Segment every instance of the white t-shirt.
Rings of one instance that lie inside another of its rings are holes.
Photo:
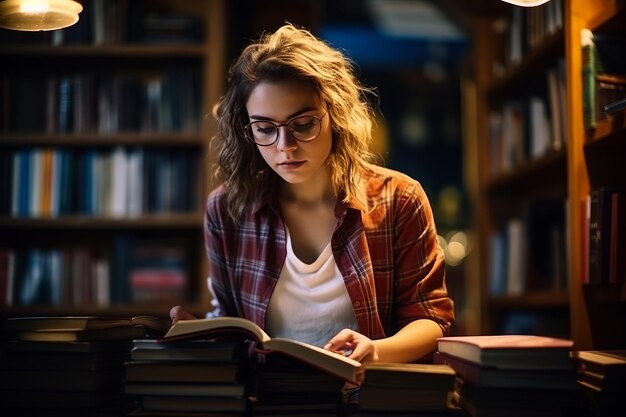
[[[322,347],[342,329],[349,328],[354,330],[358,328],[353,308],[341,274],[337,267],[332,251],[330,241],[317,259],[311,264],[304,263],[294,254],[290,236],[287,231],[287,256],[277,284],[269,303],[266,321],[266,331],[272,337],[284,337]]]

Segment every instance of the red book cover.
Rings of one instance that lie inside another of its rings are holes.
[[[510,369],[571,369],[573,365],[569,355],[570,351],[573,346],[573,340],[531,335],[477,335],[475,336],[451,336],[438,338],[438,350],[449,355],[485,366],[491,366]]]

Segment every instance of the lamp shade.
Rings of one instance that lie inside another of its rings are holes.
[[[502,1],[515,5],[525,7],[533,7],[541,5],[548,2],[550,0],[502,0]]]
[[[82,5],[75,1],[71,0],[2,0],[0,3],[0,27],[16,30],[25,31],[44,31],[60,29],[70,26],[76,23],[79,19],[78,15],[83,9]]]

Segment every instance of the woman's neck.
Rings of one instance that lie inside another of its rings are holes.
[[[327,203],[336,199],[333,191],[329,171],[323,170],[317,176],[306,182],[297,184],[292,184],[283,182],[280,193],[280,200],[284,203],[302,205],[308,206],[323,203]]]

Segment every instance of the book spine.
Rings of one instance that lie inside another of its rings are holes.
[[[450,366],[455,372],[460,379],[475,386],[480,386],[480,370],[478,366],[473,366],[470,364],[460,360],[455,360],[440,352],[435,352],[433,355],[433,364],[440,364]]]
[[[608,274],[609,258],[610,254],[611,212],[611,199],[612,189],[605,187],[601,187],[591,191],[590,196],[590,212],[589,235],[589,284],[597,284],[608,283],[609,279]]]
[[[587,29],[583,29],[581,34],[582,50],[582,68],[583,86],[582,90],[583,96],[583,122],[586,129],[591,129],[595,127],[596,123],[596,112],[595,105],[596,101],[595,94],[596,56],[596,50],[593,38],[593,33]]]
[[[619,284],[626,281],[626,190],[613,193],[611,200],[611,228],[610,251],[609,276],[609,283],[614,284]]]

